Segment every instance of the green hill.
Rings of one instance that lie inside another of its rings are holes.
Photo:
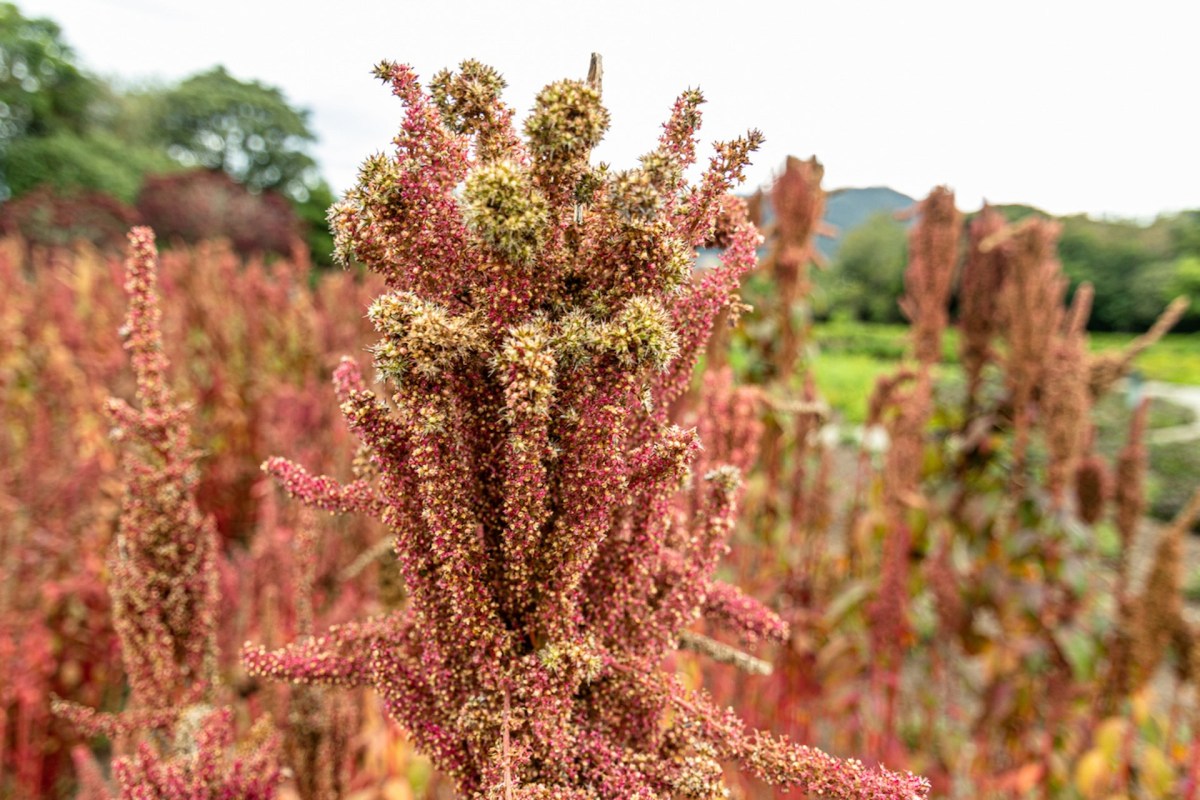
[[[912,197],[885,186],[862,188],[849,188],[833,190],[827,194],[825,222],[834,229],[834,236],[818,236],[817,244],[819,251],[830,260],[836,253],[842,237],[874,215],[880,213],[895,214],[911,207],[916,201]]]

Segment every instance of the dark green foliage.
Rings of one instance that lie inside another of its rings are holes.
[[[131,205],[136,201],[148,177],[178,172],[180,165],[221,170],[254,193],[271,189],[285,195],[303,226],[303,234],[317,264],[330,265],[332,245],[325,212],[335,199],[307,149],[315,137],[309,126],[308,112],[291,107],[279,89],[253,81],[239,81],[220,67],[196,75],[175,86],[122,89],[83,72],[55,22],[23,17],[14,5],[0,2],[0,201],[46,190],[19,212],[23,230],[44,217],[58,219],[61,205],[69,219],[105,217],[113,203]],[[246,240],[245,223],[213,233],[239,240]],[[283,241],[273,225],[254,242],[270,241],[273,250]],[[205,230],[212,228],[210,214],[198,225]],[[85,204],[95,201],[96,209],[86,214]],[[41,208],[59,209],[47,217]]]
[[[1200,210],[1190,210],[1181,213],[1169,221],[1169,229],[1168,234],[1172,247],[1176,253],[1183,255],[1200,256]]]
[[[1159,217],[1149,225],[1127,220],[1097,220],[1083,215],[1061,218],[1063,229],[1057,250],[1073,290],[1083,282],[1091,282],[1095,290],[1094,310],[1088,328],[1097,331],[1144,331],[1173,299],[1181,295],[1191,298],[1193,304],[1176,331],[1200,331],[1200,210]],[[903,290],[901,276],[905,265],[904,224],[889,213],[879,213],[854,227],[844,228],[829,270],[816,273],[813,303],[818,317],[841,317],[874,322],[904,322],[895,304]],[[1010,223],[1033,215],[1048,216],[1031,205],[1010,204],[996,207]],[[839,192],[830,194],[830,208],[834,208]]]
[[[296,202],[304,202],[320,181],[314,159],[305,150],[316,138],[310,128],[307,111],[293,108],[279,89],[254,81],[240,81],[219,66],[189,78],[160,94],[153,112],[155,136],[170,156],[182,165],[219,169],[253,190],[275,189]]]
[[[834,261],[826,271],[816,273],[815,280],[823,295],[823,308],[816,309],[818,313],[840,312],[855,319],[873,322],[904,322],[897,301],[904,291],[904,274],[907,264],[907,236],[904,224],[888,213],[879,213],[844,236]]]
[[[1193,302],[1183,320],[1182,326],[1187,330],[1195,330],[1200,329],[1200,255],[1187,254],[1179,256],[1173,263],[1171,269],[1171,281],[1167,292],[1173,295],[1182,295],[1190,298]]]
[[[1182,331],[1200,329],[1200,270],[1189,259],[1200,245],[1200,213],[1185,212],[1179,215],[1160,217],[1147,226],[1128,221],[1101,221],[1082,216],[1064,218],[1058,254],[1074,286],[1087,280],[1095,286],[1095,302],[1090,326],[1095,330],[1133,331],[1145,329],[1173,298],[1182,294],[1192,299],[1192,310],[1175,330]]]
[[[46,135],[61,130],[82,131],[87,122],[88,99],[93,89],[91,79],[85,76],[76,64],[74,54],[62,39],[60,27],[49,19],[23,17],[15,5],[0,2],[0,109],[0,148],[13,139],[27,135]]]
[[[304,236],[313,263],[322,267],[329,267],[333,265],[332,255],[334,247],[334,241],[327,219],[328,208],[336,201],[332,189],[322,178],[309,192],[308,196],[303,202],[293,202],[293,210],[301,221],[304,231]]]
[[[163,152],[147,146],[139,146],[103,130],[80,134],[65,130],[42,137],[24,137],[11,143],[5,157],[5,178],[12,196],[19,197],[41,186],[49,186],[61,191],[84,189],[104,193],[129,204],[135,200],[145,175],[177,168]]]
[[[60,27],[49,19],[31,19],[23,16],[12,3],[0,3],[0,200],[11,195],[6,176],[9,169],[9,155],[12,143],[24,137],[40,137],[62,132],[81,133],[88,123],[88,99],[93,93],[93,81],[83,74],[75,62],[74,54],[62,39]]]
[[[1018,222],[1030,216],[1050,217],[1053,216],[1033,206],[1025,204],[1006,204],[992,207],[999,211],[1006,221],[1010,223]],[[976,215],[972,214],[972,218]]]

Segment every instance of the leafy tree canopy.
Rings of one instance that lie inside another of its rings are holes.
[[[304,202],[320,183],[317,165],[306,149],[316,138],[309,126],[309,112],[293,108],[279,89],[254,81],[242,81],[232,76],[222,67],[214,67],[162,92],[155,100],[153,130],[174,160],[183,165],[219,169],[253,190],[275,189],[296,202]]]
[[[1178,254],[1200,256],[1200,209],[1182,212],[1170,221],[1170,236],[1173,248]]]
[[[61,192],[77,189],[101,192],[128,204],[134,203],[145,175],[174,170],[178,168],[161,150],[124,139],[105,130],[96,130],[83,134],[64,131],[41,137],[23,137],[11,143],[5,155],[5,181],[12,196],[19,197],[41,186],[49,186]]]
[[[858,319],[874,322],[903,322],[897,302],[904,291],[904,271],[907,265],[907,235],[903,224],[888,213],[878,213],[846,235],[829,270],[816,273],[816,280],[827,293],[831,308],[846,312]]]
[[[13,4],[0,1],[0,147],[23,135],[46,135],[62,130],[82,131],[87,124],[87,113],[94,82],[76,66],[74,53],[62,38],[60,26],[50,20],[25,18]]]

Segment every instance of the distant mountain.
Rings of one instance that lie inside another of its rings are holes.
[[[847,233],[879,213],[894,214],[908,209],[916,202],[914,198],[885,186],[837,189],[827,193],[825,223],[834,229],[835,236],[818,236],[817,248],[829,260],[835,255],[842,238]]]
[[[826,259],[832,259],[844,235],[878,213],[894,214],[906,210],[916,202],[914,198],[886,186],[836,189],[827,193],[825,223],[834,230],[833,236],[818,236],[817,248]],[[769,193],[765,197],[763,212],[763,222],[766,226],[774,219]]]

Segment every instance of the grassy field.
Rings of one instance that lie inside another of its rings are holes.
[[[878,378],[895,370],[907,347],[906,327],[839,322],[816,326],[811,361],[820,392],[843,423],[858,424],[865,418],[869,397]],[[1148,482],[1151,515],[1167,520],[1177,512],[1200,480],[1200,447],[1190,442],[1149,445],[1150,471]],[[1172,334],[1138,358],[1137,367],[1146,379],[1174,383],[1200,385],[1200,334]],[[1110,395],[1098,404],[1094,416],[1100,436],[1099,449],[1111,459],[1123,442],[1130,412],[1124,396]],[[947,394],[961,390],[962,374],[957,362],[957,336],[952,330],[945,340],[945,362],[939,372],[939,385]],[[1167,427],[1192,422],[1192,412],[1182,406],[1157,398],[1151,403],[1150,428]],[[1120,349],[1135,337],[1125,334],[1095,334],[1090,338],[1093,351]]]
[[[1200,333],[1170,334],[1138,358],[1137,365],[1143,376],[1148,379],[1181,384],[1200,385]],[[1134,338],[1126,334],[1103,333],[1090,335],[1093,351],[1118,349]]]
[[[865,415],[868,399],[877,377],[893,370],[907,350],[907,330],[906,326],[869,324],[854,322],[832,322],[816,326],[813,362],[817,383],[827,401],[847,422],[861,422]],[[1170,335],[1138,359],[1137,366],[1144,378],[1173,383],[1200,385],[1200,333]],[[943,378],[952,381],[957,377],[957,334],[952,329],[945,338]],[[1103,333],[1091,335],[1092,349],[1097,352],[1121,348],[1135,337],[1130,334]]]

